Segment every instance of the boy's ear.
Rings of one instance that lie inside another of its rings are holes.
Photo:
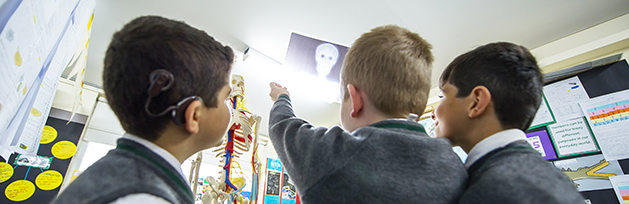
[[[491,94],[489,90],[484,86],[476,86],[471,92],[469,97],[471,97],[471,102],[468,108],[468,117],[470,118],[474,118],[479,116],[485,113],[488,109],[491,102]]]
[[[199,132],[199,130],[200,120],[199,122],[201,112],[200,111],[202,105],[201,101],[197,100],[195,100],[186,108],[185,113],[185,120],[183,125],[188,132],[192,134]]]
[[[362,110],[364,104],[363,102],[363,98],[361,98],[365,95],[357,88],[353,85],[349,84],[347,88],[351,99],[352,105],[352,110],[350,114],[351,117],[356,118]]]

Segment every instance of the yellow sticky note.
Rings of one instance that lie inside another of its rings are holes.
[[[77,149],[75,144],[69,141],[60,141],[56,143],[52,147],[51,151],[54,157],[58,158],[59,159],[67,159],[71,157],[76,153],[76,149]]]
[[[63,177],[58,171],[54,170],[48,170],[39,174],[36,178],[35,183],[40,189],[45,190],[51,190],[55,189],[60,186],[63,180]]]
[[[19,201],[23,201],[30,198],[34,193],[35,192],[35,188],[34,184],[30,181],[26,180],[17,180],[8,185],[5,190],[5,195],[9,200],[17,202]]]
[[[14,172],[12,166],[6,163],[2,162],[0,162],[0,183],[4,182],[11,178]]]
[[[55,140],[58,135],[58,134],[57,130],[53,127],[48,125],[46,125],[43,130],[42,135],[40,140],[40,144],[47,144]]]

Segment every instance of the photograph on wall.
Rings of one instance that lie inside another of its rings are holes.
[[[269,171],[268,173],[268,177],[266,190],[266,194],[269,195],[279,195],[280,175],[280,173],[279,172]]]
[[[282,191],[282,204],[294,204],[296,199],[297,192],[292,180],[288,174],[284,172],[283,174]]]
[[[263,199],[263,203],[268,204],[277,204],[281,203],[281,198],[282,178],[282,173],[283,169],[280,161],[276,159],[267,158],[267,177],[266,181],[265,194]]]
[[[293,32],[291,35],[285,60],[283,66],[292,70],[304,72],[320,79],[336,83],[340,83],[340,71],[346,54],[349,48],[341,45],[301,35]]]
[[[548,160],[557,158],[556,154],[551,142],[548,134],[546,130],[539,130],[541,131],[529,132],[531,133],[526,133],[527,141],[533,148],[539,152],[544,159]]]
[[[579,191],[590,191],[604,189],[611,189],[612,185],[609,180],[611,176],[624,175],[621,168],[617,161],[607,161],[602,154],[588,156],[562,160],[552,162],[556,167],[570,178]]]

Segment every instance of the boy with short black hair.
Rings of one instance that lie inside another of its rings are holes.
[[[315,127],[304,120],[296,117],[293,111],[288,91],[277,83],[271,83],[271,99],[275,102],[270,114],[269,131],[271,140],[285,168],[292,178],[303,203],[455,203],[464,189],[467,176],[459,157],[451,150],[451,145],[447,140],[430,138],[421,125],[416,122],[417,116],[424,112],[430,85],[433,58],[430,45],[418,35],[398,26],[382,26],[362,35],[348,51],[341,73],[343,92],[343,98],[341,106],[341,122],[343,129],[337,126],[331,128]]]
[[[181,22],[154,16],[144,16],[131,21],[115,34],[106,54],[103,74],[104,90],[109,104],[127,133],[117,141],[117,147],[85,171],[62,192],[53,203],[194,203],[194,198],[180,167],[183,161],[198,151],[219,145],[231,119],[230,109],[225,102],[232,91],[228,84],[234,54],[231,48],[222,45],[204,32]]]
[[[511,43],[499,42],[485,45],[459,56],[449,64],[441,76],[440,83],[443,99],[435,111],[436,119],[436,135],[450,140],[452,144],[461,146],[469,155],[465,163],[469,176],[469,184],[459,203],[571,203],[585,203],[583,199],[567,176],[559,171],[527,143],[524,131],[528,129],[540,105],[542,98],[543,77],[535,59],[526,48]]]

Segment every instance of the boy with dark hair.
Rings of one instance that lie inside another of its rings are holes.
[[[451,145],[447,140],[430,138],[421,125],[416,122],[417,116],[424,111],[430,86],[430,79],[433,58],[430,45],[417,34],[397,26],[382,26],[362,35],[353,45],[348,52],[341,73],[343,93],[341,108],[341,122],[343,129],[337,126],[331,128],[314,127],[306,121],[295,116],[287,90],[276,83],[271,83],[271,99],[275,102],[270,113],[269,126],[270,137],[281,161],[293,180],[302,203],[455,203],[463,192],[467,176],[463,165],[458,157],[451,149]]]
[[[543,77],[535,59],[526,48],[509,43],[502,42],[484,45],[458,57],[447,66],[440,79],[440,85],[443,99],[435,111],[436,119],[436,135],[450,140],[452,144],[461,146],[469,155],[465,163],[469,176],[469,184],[459,203],[585,203],[583,199],[567,176],[559,171],[527,143],[524,131],[528,129],[540,105],[542,98]]]
[[[104,89],[108,103],[127,133],[117,141],[117,147],[85,171],[57,197],[56,203],[194,203],[194,198],[181,170],[180,166],[183,161],[198,151],[219,145],[231,118],[230,110],[225,102],[230,94],[231,89],[228,85],[229,75],[234,57],[232,49],[222,45],[204,32],[181,22],[154,16],[138,17],[127,24],[114,35],[106,54],[103,73]]]

